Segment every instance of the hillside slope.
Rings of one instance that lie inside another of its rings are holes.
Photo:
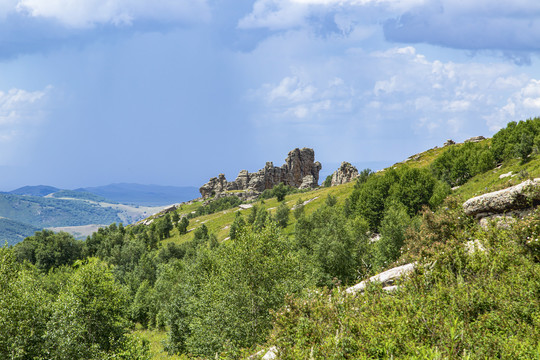
[[[108,311],[114,311],[121,335],[136,327],[130,335],[153,340],[152,349],[157,358],[167,358],[165,352],[189,359],[237,358],[324,359],[532,359],[540,357],[540,192],[540,179],[463,203],[472,197],[536,177],[540,166],[540,118],[524,122],[510,124],[490,139],[450,145],[426,151],[380,172],[362,171],[353,183],[305,191],[278,185],[263,192],[257,200],[244,204],[235,191],[226,191],[204,201],[197,200],[172,206],[132,226],[113,224],[92,234],[85,242],[78,242],[68,235],[42,231],[0,254],[9,261],[29,262],[24,272],[11,271],[12,276],[41,290],[45,308],[62,309],[51,314],[44,310],[31,315],[40,319],[41,328],[18,312],[0,312],[0,321],[43,339],[43,329],[56,329],[53,323],[78,324],[76,328],[64,327],[69,339],[86,325],[87,317],[69,317],[84,303],[103,303]],[[25,286],[0,287],[1,298],[26,299]],[[97,349],[105,354],[113,348],[93,343],[69,345],[56,348]],[[132,337],[128,351],[145,352],[145,346]],[[408,269],[408,274],[391,280],[387,277],[399,269]],[[91,290],[105,281],[110,291],[105,294]],[[38,340],[31,351],[42,355],[46,349]],[[116,336],[102,326],[104,339]],[[65,333],[50,341],[61,345]],[[127,339],[118,335],[115,344],[126,344]],[[110,295],[124,299],[115,306]],[[101,320],[105,325],[110,318],[102,315]],[[64,267],[78,260],[76,267]],[[73,303],[74,296],[83,298]]]

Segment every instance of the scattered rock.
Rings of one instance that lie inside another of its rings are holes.
[[[342,162],[340,167],[333,173],[331,181],[331,186],[334,186],[344,184],[350,182],[359,175],[358,171],[356,167],[347,162]]]
[[[504,178],[509,177],[511,176],[513,172],[511,170],[510,172],[503,174],[502,173],[499,177],[499,179],[503,179]]]
[[[309,148],[300,149],[296,148],[290,152],[285,160],[285,164],[280,167],[275,167],[272,162],[267,162],[264,168],[255,173],[250,173],[246,170],[241,170],[235,181],[227,182],[225,175],[221,174],[217,177],[211,178],[208,183],[204,184],[200,189],[201,196],[206,199],[212,196],[225,193],[227,191],[241,191],[229,194],[241,197],[255,197],[263,191],[271,188],[280,183],[298,188],[313,188],[318,186],[319,173],[322,167],[320,163],[314,161],[315,157],[314,150]],[[249,192],[249,195],[242,195],[242,192]]]
[[[239,208],[244,209],[249,209],[253,207],[253,204],[241,204],[240,203]]]
[[[379,241],[381,239],[381,235],[376,233],[375,233],[371,235],[369,241],[372,243]]]
[[[472,137],[464,141],[465,143],[472,142],[479,142],[486,139],[484,138],[486,137],[480,136],[475,136],[477,137]]]
[[[262,360],[273,360],[277,358],[277,353],[278,351],[276,346],[272,346],[266,353],[262,358]]]
[[[299,207],[304,206],[315,200],[319,198],[317,195],[316,197],[309,199],[305,201],[300,205],[296,205],[291,208],[291,210],[294,210],[298,208]]]
[[[408,264],[393,268],[371,277],[353,286],[346,289],[346,292],[354,294],[358,292],[363,292],[369,282],[380,282],[385,289],[390,287],[396,279],[398,279],[405,275],[409,274],[413,271],[415,267],[414,263]],[[391,290],[396,290],[392,286]]]

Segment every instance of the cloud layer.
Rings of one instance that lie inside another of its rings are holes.
[[[209,10],[205,0],[155,0],[150,2],[143,0],[50,0],[46,1],[38,0],[5,0],[0,3],[0,10],[6,15],[15,12],[36,18],[44,18],[53,19],[66,26],[77,28],[87,28],[99,24],[110,24],[118,26],[132,25],[134,21],[191,21],[195,19],[208,18]]]
[[[453,0],[257,0],[254,4],[252,12],[239,21],[239,27],[244,28],[266,27],[273,30],[288,29],[309,25],[322,18],[321,14],[325,13],[330,15],[338,28],[346,30],[340,19],[347,19],[348,26],[370,23],[382,23],[385,37],[388,41],[407,43],[425,43],[460,49],[475,50],[494,50],[501,51],[518,62],[528,62],[527,54],[520,53],[540,50],[540,3],[534,0],[524,0],[508,2],[484,0],[471,1]]]

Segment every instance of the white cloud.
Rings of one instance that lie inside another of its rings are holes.
[[[18,12],[34,17],[52,18],[68,26],[78,28],[90,27],[97,24],[131,25],[135,20],[184,21],[191,21],[195,19],[208,18],[209,10],[205,0],[157,0],[151,1],[139,0],[23,0],[18,0],[15,7]],[[14,1],[8,1],[4,6],[0,6],[0,10],[7,10],[14,5]]]
[[[540,84],[523,72],[521,68],[502,60],[487,63],[475,62],[473,58],[466,58],[463,62],[431,59],[412,46],[397,47],[375,52],[358,51],[344,45],[340,53],[334,52],[332,57],[317,57],[316,53],[300,66],[297,62],[291,64],[288,71],[286,66],[280,67],[281,71],[276,71],[275,81],[267,81],[254,92],[258,110],[253,117],[262,123],[290,123],[317,124],[320,133],[331,131],[339,124],[348,129],[348,134],[355,134],[361,138],[368,135],[400,137],[413,131],[419,137],[447,139],[451,137],[458,141],[474,135],[488,136],[509,121],[518,120],[534,115],[534,111],[540,111]],[[267,44],[278,45],[268,40],[253,53],[266,58],[275,48],[266,48]],[[295,46],[288,46],[286,52],[279,55],[285,59],[296,59],[295,52]],[[311,39],[307,42],[315,41],[324,50],[327,43],[320,39]],[[279,60],[272,58],[273,63],[281,64]],[[495,120],[494,113],[500,114]],[[288,38],[280,34],[280,39]],[[268,65],[263,63],[261,69]]]
[[[29,147],[29,143],[37,132],[46,114],[46,106],[47,100],[53,88],[49,86],[44,89],[39,91],[30,91],[14,88],[7,91],[0,91],[0,165],[6,165],[20,157],[22,150]]]
[[[492,130],[495,131],[505,126],[510,121],[526,120],[524,119],[535,117],[540,115],[540,80],[534,79],[530,79],[527,83],[522,86],[509,95],[505,103],[495,108],[493,112],[485,116],[486,121]]]
[[[268,101],[270,102],[283,101],[293,103],[303,102],[307,102],[311,101],[317,90],[313,85],[304,84],[300,81],[298,77],[294,76],[295,77],[285,77],[278,85],[271,89],[268,95]]]
[[[353,93],[344,80],[338,77],[333,77],[322,83],[320,87],[316,86],[313,82],[301,78],[302,75],[285,76],[278,84],[265,84],[259,89],[254,92],[256,98],[263,101],[266,107],[276,116],[281,120],[301,120],[305,119],[311,122],[317,121],[326,114],[333,112],[340,112],[350,108],[350,102],[353,96]]]

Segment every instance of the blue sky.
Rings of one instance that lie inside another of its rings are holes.
[[[64,188],[101,185],[117,182],[198,186],[222,171],[232,180],[242,168],[255,172],[269,160],[280,166],[289,151],[296,147],[312,147],[323,166],[322,176],[333,172],[342,160],[373,169],[438,145],[450,138],[459,141],[478,135],[490,136],[508,122],[540,115],[540,2],[533,0],[477,0],[468,2],[455,0],[6,0],[0,2],[0,191],[27,185],[46,184]]]

